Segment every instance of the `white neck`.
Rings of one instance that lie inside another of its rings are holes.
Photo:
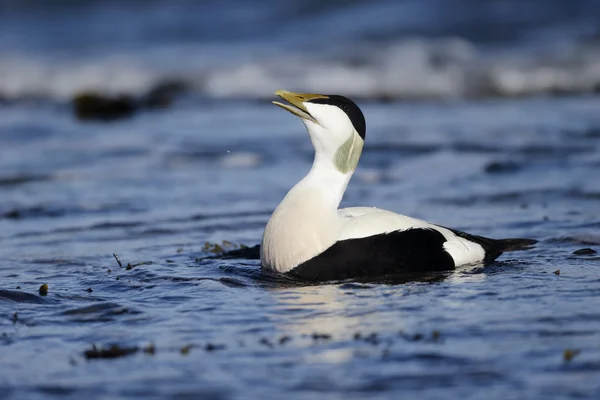
[[[261,247],[261,259],[263,267],[280,272],[287,272],[302,263],[321,253],[336,242],[341,228],[341,222],[337,214],[337,210],[353,172],[343,173],[335,166],[331,155],[326,154],[317,147],[314,163],[309,173],[297,184],[291,189],[272,215],[265,229]]]

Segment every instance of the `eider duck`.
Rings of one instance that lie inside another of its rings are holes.
[[[359,107],[352,100],[339,95],[303,94],[280,90],[274,93],[288,103],[273,101],[274,104],[301,118],[307,130],[315,150],[314,162],[308,174],[290,190],[271,216],[265,228],[260,249],[262,268],[306,280],[324,281],[379,277],[408,273],[452,270],[461,265],[493,261],[504,252],[529,249],[537,241],[529,239],[491,239],[466,233],[373,207],[338,208],[348,184],[357,166],[363,148],[366,132],[365,118]]]

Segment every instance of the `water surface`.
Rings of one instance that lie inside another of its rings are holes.
[[[455,12],[441,12],[439,2],[347,2],[319,8],[315,2],[229,2],[211,6],[203,2],[151,2],[140,12],[138,2],[17,2],[1,0],[0,65],[0,399],[73,398],[295,398],[551,399],[600,397],[600,255],[600,146],[600,97],[594,94],[599,83],[597,2],[531,1],[514,13],[495,2],[455,1]],[[357,99],[367,118],[367,138],[362,159],[341,206],[376,206],[487,237],[530,237],[540,241],[535,250],[506,254],[489,267],[471,266],[414,281],[342,282],[310,286],[261,273],[258,260],[220,257],[220,251],[259,244],[267,218],[286,193],[310,168],[313,150],[301,122],[268,103],[272,92],[280,88],[347,94]],[[119,121],[77,121],[69,100],[82,90],[140,96],[159,82],[176,79],[187,89],[167,109],[143,110]],[[90,357],[113,345],[130,354],[112,359]],[[39,294],[41,284],[49,285],[46,297]]]

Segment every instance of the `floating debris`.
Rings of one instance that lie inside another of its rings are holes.
[[[439,331],[435,330],[432,333],[432,338],[434,341],[438,341],[440,339],[441,335],[441,333]]]
[[[205,242],[203,248],[204,251],[212,253],[219,254],[225,252],[225,249],[220,245],[216,243]]]
[[[113,256],[117,262],[120,268],[122,268],[122,264],[117,254],[115,253],[113,253]],[[110,272],[110,269],[109,270]]]
[[[46,296],[48,293],[48,284],[42,284],[39,289],[39,294],[42,296]]]
[[[235,244],[232,249],[226,249],[217,244],[212,244],[207,242],[203,247],[203,251],[215,253],[211,256],[196,257],[194,261],[199,262],[208,259],[237,259],[260,260],[260,245],[256,245],[253,247],[249,247],[245,245],[239,245],[239,248],[235,248]]]
[[[359,337],[358,341],[359,340],[362,340],[367,343],[374,345],[378,345],[380,341],[379,340],[377,333],[374,332],[364,337]]]
[[[278,339],[279,345],[283,345],[288,342],[292,340],[292,337],[286,335],[281,337],[280,336],[279,341]]]
[[[556,270],[553,272],[555,275],[560,275],[560,269]]]
[[[136,267],[144,265],[150,265],[154,263],[151,261],[143,261],[141,262],[132,264],[130,263],[127,264],[126,269],[126,270],[130,270]]]
[[[270,348],[272,348],[274,347],[273,343],[270,342],[268,338],[264,337],[260,339],[259,343],[264,345]]]
[[[576,349],[565,349],[563,353],[563,358],[565,362],[569,362],[573,360],[575,357],[581,353],[581,351]]]
[[[91,349],[85,351],[84,355],[86,359],[98,359],[105,358],[107,359],[123,357],[137,353],[140,349],[137,347],[122,347],[118,345],[111,345],[105,348],[99,348],[94,344]]]
[[[412,335],[412,338],[410,338],[414,341],[419,341],[423,339],[424,335],[419,333],[415,333],[417,334]]]
[[[484,170],[486,173],[493,174],[514,173],[520,169],[520,167],[517,163],[510,161],[493,161],[484,166]]]
[[[187,345],[181,348],[180,351],[181,355],[188,355],[190,352],[193,346],[193,345],[189,344],[191,345]]]
[[[107,271],[109,273],[111,273],[112,271],[109,267]]]
[[[208,343],[207,345],[206,343],[205,350],[209,352],[210,352],[218,350],[222,350],[226,349],[226,346],[223,344],[216,344]]]
[[[90,287],[87,289],[85,290],[89,293],[92,293],[93,291],[94,290]]]
[[[311,336],[313,340],[328,340],[332,338],[333,337],[329,334],[321,333],[315,333],[317,332],[311,334]]]
[[[578,250],[577,250],[572,253],[574,255],[592,255],[597,253],[598,252],[590,248],[583,248]]]
[[[156,347],[155,347],[154,343],[150,343],[142,349],[144,353],[151,355],[154,355],[156,351]]]
[[[205,242],[202,249],[203,251],[213,253],[219,255],[227,252],[234,251],[242,249],[247,249],[247,246],[241,245],[237,245],[227,240],[222,240],[221,244],[215,243]]]

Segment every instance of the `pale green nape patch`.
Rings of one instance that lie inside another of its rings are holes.
[[[363,148],[364,142],[355,130],[353,134],[344,144],[338,148],[334,157],[334,163],[337,169],[344,174],[353,171],[357,165]]]

